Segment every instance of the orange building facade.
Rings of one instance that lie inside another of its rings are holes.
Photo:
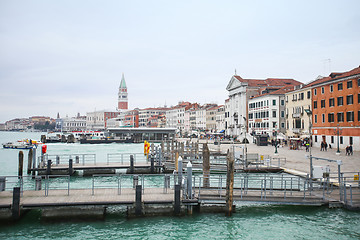
[[[313,125],[312,129],[313,139],[313,144],[316,146],[320,146],[323,141],[335,148],[336,148],[338,144],[341,150],[352,144],[354,150],[360,151],[360,66],[348,72],[340,73],[333,73],[319,81],[312,87],[312,121]]]

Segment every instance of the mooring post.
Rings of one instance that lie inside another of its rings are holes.
[[[47,162],[47,169],[46,174],[49,175],[51,174],[51,166],[52,162],[53,161],[49,160]]]
[[[175,153],[175,171],[178,172],[178,165],[179,153],[177,150]]]
[[[232,215],[233,207],[233,194],[234,174],[234,155],[228,149],[227,156],[227,175],[226,194],[226,216],[230,216]]]
[[[190,161],[187,164],[187,191],[188,199],[192,199],[192,165]]]
[[[15,221],[16,220],[20,218],[20,187],[14,187],[13,190],[13,199],[11,209],[12,207],[12,217]]]
[[[35,189],[36,191],[40,191],[42,187],[42,177],[40,176],[36,176],[35,181]]]
[[[60,163],[60,157],[58,156],[56,156],[56,165],[59,165]]]
[[[130,173],[133,174],[134,172],[134,156],[132,155],[130,155]]]
[[[175,185],[175,190],[174,195],[175,193],[174,200],[175,198],[174,205],[174,214],[178,215],[179,213],[180,215],[180,192],[181,186],[178,184]]]
[[[69,175],[72,175],[73,173],[73,159],[69,159]]]
[[[6,185],[6,177],[0,177],[0,192],[5,191]]]
[[[36,167],[36,160],[37,162],[36,155],[36,149],[37,148],[33,147],[33,155],[32,159],[33,157],[32,170],[33,168],[32,174],[32,178],[36,177],[35,176],[35,170],[34,170]]]
[[[135,210],[135,215],[138,216],[142,215],[142,186],[140,185],[136,185],[136,193]]]
[[[133,175],[133,188],[137,188],[136,187],[138,184],[138,175]]]
[[[154,163],[154,155],[151,155],[150,162],[151,160],[150,172],[153,173],[155,172]]]
[[[24,156],[23,151],[20,151],[19,154],[19,158],[18,156],[19,160],[18,172],[18,176],[21,177],[23,176],[23,160]]]
[[[182,185],[182,178],[183,164],[181,155],[178,159],[178,183],[181,187]]]
[[[204,145],[203,143],[203,187],[205,188],[209,188],[210,186],[210,154],[209,150],[208,145],[206,142]]]
[[[32,148],[30,148],[28,154],[28,161],[27,174],[30,174],[31,172],[32,160],[33,156],[33,152]]]

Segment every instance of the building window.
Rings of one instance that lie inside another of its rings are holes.
[[[317,109],[317,101],[314,101],[313,104],[314,105],[313,108],[316,109]]]
[[[330,92],[333,92],[333,85],[330,85]]]
[[[314,92],[315,97],[317,94],[317,89],[315,87]]]
[[[337,122],[344,122],[344,113],[342,112],[338,112],[337,115]]]
[[[358,86],[360,87],[360,78],[356,81],[358,82]]]
[[[334,141],[334,136],[331,136],[331,142],[333,145]]]
[[[317,142],[317,136],[315,136],[315,142]]]
[[[324,94],[324,87],[321,87],[321,93]]]
[[[328,122],[334,122],[334,113],[329,113],[328,116]]]
[[[315,113],[314,118],[314,122],[317,123],[317,115]]]
[[[281,123],[281,128],[285,128],[285,123]]]
[[[307,99],[310,99],[311,95],[311,92],[309,91],[307,91]]]
[[[351,122],[354,121],[354,112],[346,112],[346,118],[347,122]]]
[[[273,128],[276,128],[277,122],[273,122]]]
[[[346,97],[347,105],[349,105],[353,104],[353,95],[349,95]]]
[[[352,145],[353,145],[353,137],[350,136],[349,139],[349,144]]]
[[[347,82],[347,87],[348,89],[352,88],[352,81],[351,80]]]
[[[338,106],[342,106],[343,104],[343,97],[337,97],[337,104]]]
[[[358,93],[358,103],[360,103],[360,93]]]
[[[276,111],[271,112],[273,113],[272,116],[273,117],[275,118],[276,116]]]
[[[321,108],[325,108],[325,100],[321,100]]]
[[[284,118],[285,116],[285,112],[283,111],[281,111],[281,117]]]
[[[329,107],[333,107],[335,103],[333,102],[335,102],[334,98],[330,98],[329,101]]]
[[[358,112],[358,120],[360,123],[360,109]]]
[[[273,106],[276,106],[276,100],[274,98],[273,102]]]
[[[322,123],[326,122],[325,121],[325,114],[322,114]]]
[[[343,84],[342,83],[338,83],[338,89],[340,92],[343,88]]]
[[[340,136],[340,144],[343,144],[343,136]]]
[[[285,104],[284,100],[282,98],[281,103],[281,105],[284,106]]]

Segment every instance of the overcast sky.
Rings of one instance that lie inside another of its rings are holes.
[[[58,111],[61,117],[74,116],[79,112],[83,115],[90,111],[117,108],[117,95],[122,73],[124,72],[129,94],[129,108],[139,108],[177,105],[177,101],[184,100],[203,104],[209,102],[223,104],[227,96],[226,86],[234,72],[244,78],[264,79],[269,77],[290,78],[306,83],[321,75],[328,75],[330,71],[348,71],[360,65],[360,1],[323,0],[245,1],[190,1],[112,0],[102,1],[78,0],[74,1],[0,0],[0,123],[14,118],[41,115],[55,117]]]

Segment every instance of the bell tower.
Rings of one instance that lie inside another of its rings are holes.
[[[128,96],[126,84],[124,76],[124,74],[122,74],[122,77],[121,82],[119,87],[118,98],[118,110],[127,110],[128,108]]]

